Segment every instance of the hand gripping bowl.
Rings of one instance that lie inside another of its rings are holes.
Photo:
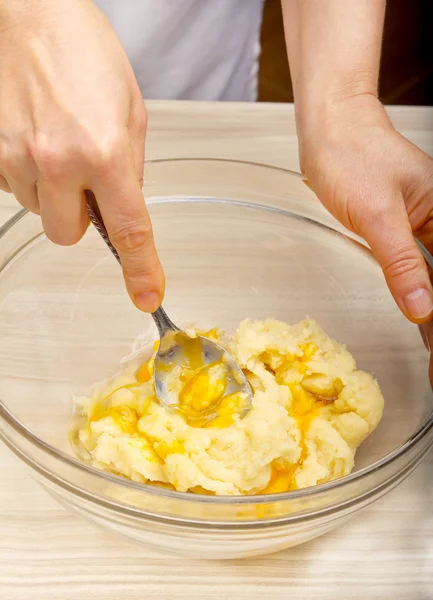
[[[272,316],[293,323],[308,315],[316,319],[328,334],[346,344],[362,369],[376,374],[385,398],[385,412],[380,426],[358,451],[354,473],[344,478],[311,488],[275,495],[248,497],[217,497],[180,493],[129,481],[82,464],[72,454],[68,441],[73,394],[82,393],[91,384],[115,373],[121,358],[129,354],[136,335],[149,340],[157,336],[151,318],[135,310],[125,293],[120,268],[93,227],[76,247],[56,247],[44,237],[39,218],[23,210],[0,229],[0,437],[45,489],[66,506],[99,525],[156,549],[202,558],[229,558],[264,554],[305,542],[342,523],[348,516],[385,494],[403,480],[426,454],[433,441],[433,400],[427,376],[428,358],[417,329],[401,317],[387,289],[380,270],[368,250],[338,225],[324,210],[298,174],[261,165],[217,160],[170,160],[146,164],[145,191],[168,284],[165,305],[169,313],[181,326],[194,319],[204,326],[218,325],[231,331],[245,316],[261,319]]]

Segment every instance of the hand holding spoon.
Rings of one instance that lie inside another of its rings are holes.
[[[216,343],[204,337],[191,338],[172,322],[161,306],[152,315],[160,335],[160,344],[154,361],[154,383],[156,395],[160,403],[168,408],[178,410],[186,415],[188,420],[206,424],[218,416],[218,409],[223,401],[229,398],[233,399],[232,405],[239,418],[243,418],[251,408],[252,400],[252,390],[243,372],[229,353]],[[119,263],[121,262],[117,251],[111,243],[93,192],[86,190],[87,210],[91,221]],[[175,384],[173,373],[194,372],[181,393]]]

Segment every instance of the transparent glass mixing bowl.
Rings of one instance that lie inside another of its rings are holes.
[[[131,482],[93,469],[73,458],[67,437],[72,409],[71,395],[84,391],[90,384],[114,373],[138,334],[157,337],[151,318],[135,310],[125,293],[119,268],[93,227],[76,247],[57,248],[44,237],[39,218],[23,211],[0,229],[0,436],[8,447],[27,465],[36,479],[61,503],[106,528],[157,549],[203,558],[227,558],[262,554],[305,542],[331,529],[355,511],[376,500],[406,477],[427,452],[433,441],[433,400],[427,376],[428,357],[416,328],[402,318],[387,290],[380,269],[364,246],[353,239],[326,212],[298,175],[278,169],[245,163],[213,160],[172,160],[146,164],[145,192],[155,231],[157,246],[167,275],[166,311],[179,324],[195,321],[206,327],[216,324],[231,331],[246,316],[259,319],[273,317],[295,323],[306,315],[316,318],[328,333],[346,344],[361,368],[377,375],[387,404],[381,425],[357,453],[355,471],[345,478],[308,489],[269,496],[245,497],[213,497],[179,493]]]

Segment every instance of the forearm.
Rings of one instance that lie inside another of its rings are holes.
[[[92,0],[38,0],[0,0],[0,31],[2,26],[6,28],[24,22],[31,22],[37,16],[44,13],[45,10],[49,10],[51,14],[62,14],[68,4],[76,3],[74,4],[93,4]]]
[[[38,6],[37,0],[0,0],[0,22],[4,19],[8,18],[12,15],[17,15],[24,14],[28,11],[29,7]],[[42,0],[41,2],[39,4],[42,4]]]
[[[282,0],[287,49],[289,58],[297,114],[298,128],[307,129],[306,119],[313,124],[342,100],[361,94],[377,94],[379,67],[385,7],[385,0]]]

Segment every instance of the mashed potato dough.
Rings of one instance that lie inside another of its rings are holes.
[[[77,414],[71,434],[72,445],[81,458],[96,467],[139,482],[150,483],[182,491],[223,495],[238,495],[282,492],[307,487],[346,475],[352,471],[356,449],[375,428],[381,419],[384,402],[379,387],[371,375],[357,370],[354,359],[344,346],[329,338],[315,321],[307,319],[293,326],[274,320],[242,322],[234,335],[227,339],[216,330],[203,334],[229,350],[245,373],[253,389],[253,406],[245,417],[240,420],[234,399],[223,400],[216,419],[200,426],[191,423],[178,412],[171,412],[159,405],[154,393],[152,378],[153,361],[128,363],[113,379],[94,386],[86,397],[76,398]]]

